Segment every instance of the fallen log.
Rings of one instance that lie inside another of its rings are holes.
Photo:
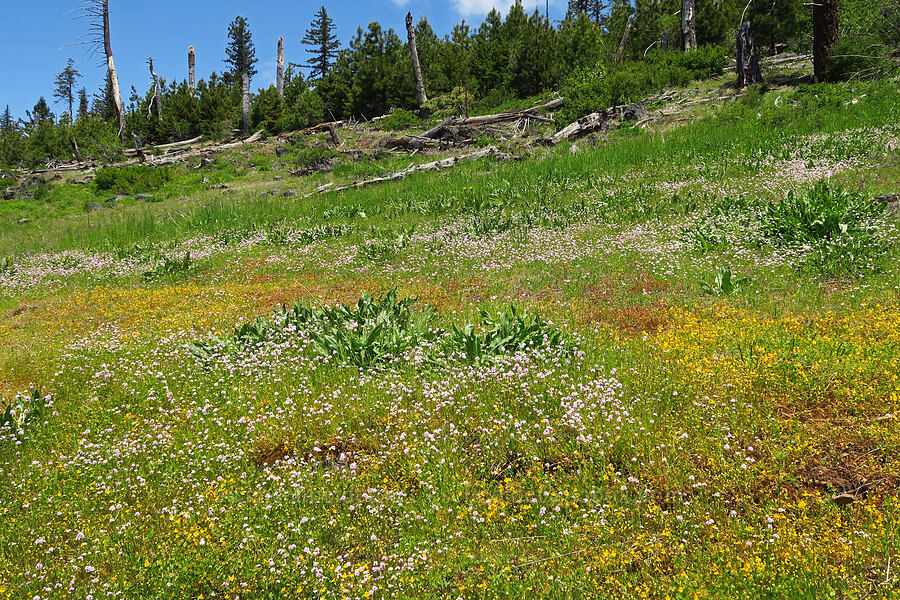
[[[472,153],[455,156],[419,165],[412,165],[400,171],[386,175],[334,188],[332,183],[323,185],[304,197],[309,197],[325,191],[338,192],[386,182],[401,180],[412,173],[432,171],[450,168],[464,161],[472,161],[491,156],[501,160],[510,160],[515,158],[511,155],[502,152],[497,148],[492,146]]]
[[[511,110],[495,114],[463,118],[451,118],[445,119],[420,136],[435,139],[442,137],[451,127],[467,126],[480,126],[509,121],[516,121],[522,118],[526,117],[547,122],[554,122],[549,117],[537,117],[536,113],[561,107],[565,102],[563,98],[557,98],[544,104],[524,109]]]
[[[545,141],[553,146],[567,140],[573,140],[601,129],[608,120],[607,111],[596,112],[581,118],[564,128]]]
[[[345,119],[338,121],[323,123],[295,132],[304,135],[309,135],[311,134],[328,132],[332,127],[337,128],[344,126],[346,123]]]
[[[145,151],[164,150],[190,145],[200,142],[203,138],[203,136],[197,136],[197,137],[186,140],[149,147],[145,148]],[[136,154],[135,149],[128,149],[123,152],[127,156],[135,156]]]

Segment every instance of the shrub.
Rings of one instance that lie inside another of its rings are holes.
[[[389,115],[377,122],[379,128],[386,131],[393,131],[407,129],[419,126],[422,124],[421,118],[413,112],[399,108],[393,110]]]
[[[96,171],[95,184],[98,190],[110,191],[122,194],[146,193],[156,191],[172,179],[172,170],[168,167],[153,167],[144,165],[106,168]]]
[[[705,46],[693,53],[653,51],[644,60],[625,64],[609,70],[602,65],[587,69],[578,69],[564,82],[563,93],[567,103],[561,111],[560,119],[562,123],[568,123],[586,115],[616,105],[642,100],[648,95],[665,87],[684,85],[695,79],[705,79],[722,73],[727,63],[725,49],[717,46]]]
[[[341,304],[337,306],[314,309],[299,301],[290,309],[283,306],[276,309],[271,319],[259,318],[234,330],[230,339],[212,338],[208,341],[188,344],[188,348],[197,358],[206,359],[234,344],[243,345],[261,342],[284,330],[307,332],[321,354],[342,363],[363,367],[370,367],[393,362],[410,350],[435,340],[441,331],[429,329],[435,315],[430,307],[415,311],[411,309],[417,298],[399,298],[396,288],[377,299],[364,292],[355,306]]]
[[[823,273],[833,275],[848,275],[873,266],[873,261],[886,251],[886,247],[877,235],[885,211],[882,203],[865,195],[830,186],[822,180],[805,194],[790,193],[785,201],[767,205],[762,215],[762,232],[773,244],[806,251],[808,264]]]
[[[527,350],[554,347],[562,344],[562,332],[552,327],[538,316],[527,313],[519,313],[514,305],[510,305],[505,311],[493,317],[485,311],[480,311],[482,319],[480,332],[471,324],[464,327],[453,325],[451,341],[453,349],[463,353],[468,361],[481,362],[493,360],[499,356]]]
[[[306,169],[317,168],[325,162],[340,156],[340,153],[332,149],[322,146],[314,146],[310,147],[298,147],[285,156],[293,163],[300,168]]]

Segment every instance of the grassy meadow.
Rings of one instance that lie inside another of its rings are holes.
[[[755,90],[662,127],[620,129],[601,139],[552,148],[504,147],[517,161],[481,160],[379,186],[308,195],[324,183],[353,181],[435,158],[386,156],[341,163],[332,174],[289,175],[306,157],[275,157],[274,143],[222,155],[209,168],[177,167],[144,198],[91,184],[53,182],[38,197],[3,204],[0,217],[0,412],[0,600],[67,598],[189,599],[362,598],[887,598],[900,596],[900,208],[876,196],[900,193],[900,94],[896,80]],[[121,193],[122,198],[98,211],[84,208]]]

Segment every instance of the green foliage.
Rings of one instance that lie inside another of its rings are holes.
[[[49,401],[42,395],[38,389],[33,389],[30,395],[17,394],[15,398],[5,403],[4,411],[0,416],[0,430],[7,427],[14,431],[22,430],[30,422],[42,418]],[[4,403],[0,397],[0,404]]]
[[[434,319],[434,311],[429,307],[415,311],[411,308],[417,299],[408,297],[400,298],[395,287],[377,299],[364,292],[355,305],[340,304],[336,306],[314,309],[299,301],[292,307],[279,306],[270,319],[260,318],[235,330],[228,340],[214,338],[206,342],[188,344],[188,349],[198,358],[207,359],[233,344],[242,345],[264,342],[280,331],[306,331],[318,350],[325,357],[336,361],[361,367],[372,367],[394,362],[410,350],[434,340],[439,332],[429,328]]]
[[[324,77],[334,64],[341,44],[334,33],[336,26],[323,5],[316,14],[301,43],[307,47],[307,51],[310,55],[310,59],[306,65],[311,69],[310,76],[313,79]]]
[[[739,288],[749,283],[750,279],[746,277],[740,278],[736,278],[732,272],[731,267],[718,267],[712,281],[700,280],[699,285],[702,292],[708,295],[725,296],[730,296]]]
[[[527,312],[519,313],[516,307],[512,304],[495,317],[483,310],[480,313],[482,320],[478,330],[474,325],[452,326],[451,343],[453,350],[463,353],[466,359],[473,362],[484,362],[494,360],[498,357],[528,350],[537,350],[562,345],[562,332],[552,326],[536,315],[532,315]]]
[[[95,183],[98,190],[111,191],[122,194],[146,193],[156,191],[172,179],[173,174],[169,167],[153,167],[145,165],[114,167],[99,169],[96,174]]]
[[[340,156],[339,152],[333,149],[323,146],[311,146],[307,147],[299,146],[295,146],[292,151],[285,155],[285,159],[297,166],[303,169],[317,168],[325,162]]]
[[[151,282],[167,276],[183,274],[190,271],[194,263],[190,256],[190,252],[186,252],[182,259],[173,258],[163,255],[159,264],[154,268],[143,273],[142,278],[146,281]]]
[[[396,131],[421,126],[422,122],[421,118],[416,113],[400,108],[393,111],[383,119],[378,121],[378,125],[380,129],[388,131]]]
[[[767,238],[777,245],[789,248],[802,249],[809,253],[808,263],[817,271],[830,275],[851,275],[858,271],[871,268],[873,263],[886,249],[877,236],[883,218],[884,208],[882,203],[863,194],[832,187],[822,180],[805,194],[790,193],[786,200],[768,205],[762,216],[762,229]]]
[[[590,68],[577,70],[569,77],[564,85],[563,94],[567,101],[561,112],[561,121],[568,123],[588,114],[613,106],[641,100],[647,96],[666,87],[684,85],[695,79],[704,79],[722,73],[727,63],[725,48],[713,46],[705,46],[694,52],[688,53],[656,51],[649,53],[646,60],[611,68],[600,65]]]

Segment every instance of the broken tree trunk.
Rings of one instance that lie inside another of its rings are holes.
[[[279,96],[283,101],[284,95],[284,79],[285,75],[284,56],[284,42],[283,37],[279,37],[277,53],[277,91]]]
[[[697,49],[697,44],[695,22],[695,0],[682,0],[682,27],[684,51],[689,52]]]
[[[140,163],[144,163],[146,160],[146,156],[142,148],[142,143],[138,135],[133,132],[133,137],[135,149],[138,158]]]
[[[195,70],[195,53],[194,46],[190,45],[188,53],[188,83],[190,91],[193,92],[196,90]]]
[[[152,56],[148,60],[148,64],[154,87],[154,102],[156,103],[158,122],[162,121],[161,97],[159,79],[154,69]]]
[[[823,81],[827,79],[829,63],[833,48],[839,37],[839,0],[816,0],[813,4],[813,64],[816,81]]]
[[[621,62],[624,52],[634,20],[634,15],[629,15],[618,49],[616,53],[616,62]]]
[[[758,52],[750,22],[745,20],[741,25],[737,35],[736,44],[736,67],[738,76],[736,87],[741,88],[753,84],[763,83],[759,62]]]
[[[70,144],[72,148],[74,157],[75,157],[76,161],[80,163],[84,161],[81,155],[76,141],[74,137],[70,137]]]
[[[250,81],[249,74],[245,71],[241,73],[242,85],[242,105],[243,127],[244,133],[249,133],[250,129]]]
[[[660,49],[664,51],[668,51],[669,47],[669,37],[668,32],[662,32],[660,39]]]
[[[406,17],[406,24],[408,36],[408,41],[411,55],[412,67],[418,104],[421,112],[424,109],[424,105],[427,101],[427,98],[417,50],[416,37],[413,22],[413,18],[410,11]]]
[[[108,0],[102,0],[102,22],[104,50],[106,55],[108,72],[110,76],[114,103],[119,125],[118,138],[122,140],[125,124],[125,116],[124,105],[122,101],[117,73],[115,66],[111,45]]]

